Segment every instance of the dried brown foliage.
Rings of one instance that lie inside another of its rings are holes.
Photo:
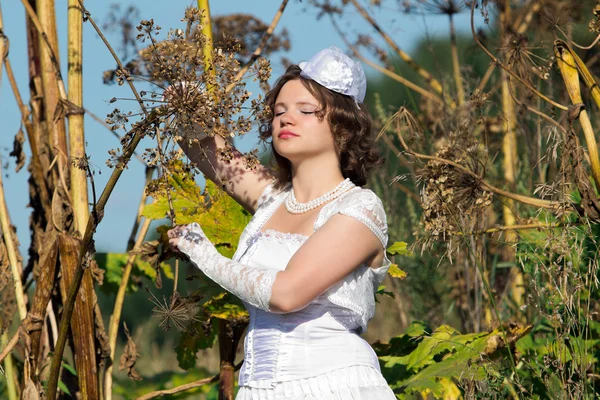
[[[19,129],[18,133],[15,136],[13,144],[13,150],[9,154],[9,156],[14,156],[16,160],[16,164],[15,171],[19,172],[24,165],[26,157],[23,148],[23,144],[25,141],[25,136],[23,130]]]
[[[2,240],[0,243],[0,332],[4,332],[11,323],[16,310],[16,305],[13,281],[10,270],[10,266],[6,246]]]
[[[119,366],[119,370],[126,370],[129,378],[133,380],[143,380],[142,376],[139,374],[135,368],[135,364],[140,356],[137,352],[137,347],[130,334],[126,324],[124,324],[124,331],[127,338],[127,342],[123,353],[120,358]]]
[[[480,221],[482,215],[491,204],[493,194],[481,187],[481,181],[485,176],[485,168],[487,155],[473,135],[473,123],[467,119],[456,130],[449,133],[443,146],[435,155],[446,160],[450,160],[466,168],[481,178],[479,179],[458,170],[453,166],[443,162],[432,160],[427,163],[419,177],[419,181],[422,187],[421,192],[423,211],[423,228],[430,241],[449,240],[451,235],[460,232],[471,232],[475,221]]]

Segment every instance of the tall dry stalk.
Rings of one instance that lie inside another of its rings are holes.
[[[114,367],[114,361],[118,331],[127,287],[129,283],[129,279],[137,254],[146,236],[150,226],[152,219],[145,219],[138,231],[139,223],[143,217],[141,215],[146,202],[146,189],[153,175],[153,168],[148,167],[146,170],[146,183],[144,187],[144,193],[140,201],[137,215],[132,234],[134,239],[132,245],[127,247],[130,254],[124,267],[120,285],[116,296],[112,314],[109,322],[108,337],[110,353],[110,360],[105,369],[104,376],[104,396],[107,400],[112,398],[112,383],[113,381],[112,374]]]
[[[13,237],[13,232],[5,200],[4,187],[2,180],[1,162],[0,164],[0,221],[4,240],[8,254],[10,266],[19,316],[21,321],[25,319],[27,312],[23,294],[23,288],[21,282],[21,277],[22,267],[17,255],[17,251]],[[6,382],[8,391],[9,399],[13,400],[17,399],[15,383],[15,370],[11,353],[6,358],[4,362],[6,370]],[[3,344],[8,342],[8,328],[2,335],[2,342]]]
[[[8,396],[9,400],[17,400],[17,394],[14,377],[14,366],[11,355],[8,355],[4,362],[5,371]],[[3,25],[2,12],[0,7],[0,84],[2,77],[2,67],[6,52],[6,39],[3,33]],[[20,315],[24,309],[26,313],[25,305],[22,296],[22,292],[20,274],[19,275],[19,279],[14,281],[16,299]],[[0,189],[2,206],[0,210],[0,213],[4,214],[6,207],[4,199],[4,193],[3,186],[1,182],[1,169],[0,171]],[[8,329],[1,334],[0,343],[3,348],[8,342]],[[15,273],[13,266],[13,262],[9,260],[13,274],[13,281]],[[3,232],[7,232],[4,227],[5,223],[2,223],[2,228]],[[14,248],[14,243],[10,243]],[[6,215],[8,218],[8,214],[6,210]],[[9,256],[11,254],[9,250]]]
[[[357,0],[349,0],[355,7],[361,16],[371,24],[375,30],[379,33],[386,42],[394,51],[407,65],[418,73],[436,93],[441,94],[443,93],[443,88],[439,81],[434,78],[429,72],[419,65],[391,39],[391,38],[368,13],[359,3]]]
[[[53,196],[53,203],[72,203],[68,185],[69,179],[68,154],[64,116],[72,109],[67,102],[64,85],[60,76],[60,64],[58,56],[58,39],[56,29],[56,16],[54,0],[36,0],[35,11],[28,2],[23,2],[29,17],[38,31],[38,45],[33,50],[39,52],[41,83],[41,91],[44,95],[43,102],[43,112],[37,115],[44,122],[40,124],[41,133],[45,131],[50,139],[50,152],[54,156],[50,166],[55,166],[53,176],[55,190]],[[90,300],[94,298],[91,271],[80,272],[85,275],[82,294],[74,305],[75,317],[71,319],[70,315],[65,319],[64,314],[61,323],[70,328],[72,334],[76,368],[78,372],[79,385],[85,398],[97,398],[99,389],[95,350],[93,305]],[[77,243],[68,233],[69,229],[57,214],[53,213],[48,220],[59,233],[59,251],[61,263],[61,291],[63,303],[67,302],[68,293],[67,288],[73,278],[79,274],[81,268],[77,260]],[[50,397],[55,395],[56,389],[49,386]],[[61,364],[57,364],[55,374],[59,372]]]
[[[68,153],[65,122],[63,118],[54,118],[58,108],[65,106],[59,102],[66,96],[60,90],[55,68],[60,65],[58,46],[58,40],[56,22],[56,13],[54,0],[36,0],[36,12],[43,34],[39,34],[40,67],[41,71],[42,85],[44,96],[44,117],[51,140],[51,149],[58,166],[58,173],[64,185],[66,181],[65,175],[68,170]],[[54,64],[53,56],[58,66]],[[44,33],[47,39],[47,43],[44,37]]]
[[[237,340],[234,339],[231,344],[231,322],[219,320],[219,331],[218,336],[220,361],[219,382],[219,400],[233,400],[234,390],[234,369],[235,355],[237,347]],[[202,50],[202,54],[204,61],[204,65],[208,67],[213,65],[212,55],[214,50],[214,45],[212,37],[212,27],[209,0],[198,0],[198,8],[201,12],[202,18],[201,20],[202,32],[207,39]],[[215,79],[216,70],[211,68],[203,73],[209,73]],[[177,263],[175,274],[179,273]],[[233,345],[233,349],[228,348]],[[213,100],[218,102],[218,99]]]
[[[69,154],[72,161],[70,165],[70,184],[72,203],[76,229],[81,236],[85,229],[89,215],[88,196],[86,170],[78,165],[78,160],[85,161],[85,145],[83,104],[82,45],[82,14],[77,0],[69,0],[68,5],[68,72],[67,76],[68,88],[68,99],[73,107],[68,114],[69,144]]]
[[[509,76],[505,70],[501,70],[501,87],[502,109],[505,122],[505,128],[502,140],[502,152],[503,158],[502,163],[504,180],[511,190],[514,190],[516,184],[518,155],[517,150],[517,122],[515,110],[515,105],[512,99],[509,84]],[[511,297],[518,306],[522,305],[524,292],[523,285],[523,279],[521,271],[516,268],[511,268],[510,273],[510,289]],[[510,7],[510,0],[505,0],[504,7],[500,17],[501,42],[507,44],[510,39],[510,33],[509,28],[512,23],[512,15]],[[502,205],[503,219],[504,225],[508,227],[515,225],[517,221],[514,213],[515,203],[509,199]],[[506,244],[504,257],[506,260],[513,259],[512,245],[517,242],[517,235],[515,231],[511,230],[506,230],[504,238]]]
[[[558,66],[564,81],[565,86],[574,108],[569,117],[574,120],[578,118],[582,127],[589,155],[593,178],[597,188],[600,190],[600,162],[597,143],[592,125],[587,111],[583,105],[583,100],[581,94],[579,79],[579,74],[573,53],[559,42],[554,45],[554,50]]]
[[[451,53],[454,77],[455,84],[457,92],[457,103],[460,107],[464,104],[465,98],[464,88],[462,76],[460,70],[460,62],[458,52],[455,27],[454,23],[453,14],[449,14],[450,36],[450,41]]]

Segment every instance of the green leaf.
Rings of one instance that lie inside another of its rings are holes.
[[[123,278],[123,272],[130,254],[125,253],[95,253],[95,259],[98,265],[101,269],[105,270],[104,281],[100,289],[107,293],[115,293],[117,292]],[[140,260],[138,256],[134,262],[127,288],[127,293],[137,292],[139,285],[140,278],[146,278],[153,282],[156,280],[156,270],[147,262]],[[168,278],[173,279],[173,273],[169,264],[162,263],[161,267]]]
[[[206,349],[212,347],[217,337],[218,331],[218,324],[211,324],[211,329],[207,332],[205,332],[202,322],[197,322],[186,332],[182,332],[179,339],[179,342],[175,349],[179,365],[182,369],[187,370],[195,366],[196,362],[196,355],[199,350]]]
[[[388,253],[392,255],[398,255],[409,256],[412,254],[408,251],[407,247],[407,243],[405,242],[396,242],[390,246],[387,250]]]
[[[58,386],[61,391],[70,396],[72,396],[70,392],[67,387],[63,381],[59,380],[58,382]]]
[[[62,365],[63,368],[70,372],[73,376],[77,376],[77,372],[76,371],[73,367],[68,364],[63,362]]]
[[[385,288],[387,288],[383,285],[380,285],[377,291],[376,290],[376,294],[380,295],[384,295],[388,296],[392,298],[395,298],[395,296],[393,292],[386,291]]]

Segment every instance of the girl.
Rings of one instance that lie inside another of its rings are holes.
[[[386,216],[380,200],[371,190],[360,188],[366,183],[369,169],[382,162],[374,148],[371,120],[362,103],[366,90],[366,78],[361,66],[334,47],[320,51],[307,62],[289,67],[265,98],[273,116],[261,128],[261,139],[270,139],[277,168],[276,177],[267,167],[247,168],[240,153],[228,162],[219,160],[216,153],[226,145],[221,137],[201,139],[203,151],[184,142],[180,144],[190,159],[213,181],[231,181],[226,191],[254,216],[242,234],[236,254],[230,259],[220,255],[196,223],[169,230],[170,245],[185,255],[210,278],[241,299],[250,311],[250,322],[245,342],[245,359],[239,375],[239,390],[236,400],[291,399],[396,399],[381,373],[377,357],[370,345],[360,337],[374,313],[374,295],[391,262],[386,258],[387,234]]]

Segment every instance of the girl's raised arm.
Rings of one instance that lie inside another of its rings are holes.
[[[223,189],[234,199],[251,214],[255,213],[259,197],[265,188],[275,177],[273,171],[259,163],[252,168],[248,167],[245,157],[234,147],[230,145],[219,135],[212,137],[207,137],[201,140],[199,144],[190,144],[185,138],[178,143],[191,161],[202,171],[206,178],[214,182]],[[217,155],[228,147],[232,148],[233,157],[229,160],[224,160]]]

